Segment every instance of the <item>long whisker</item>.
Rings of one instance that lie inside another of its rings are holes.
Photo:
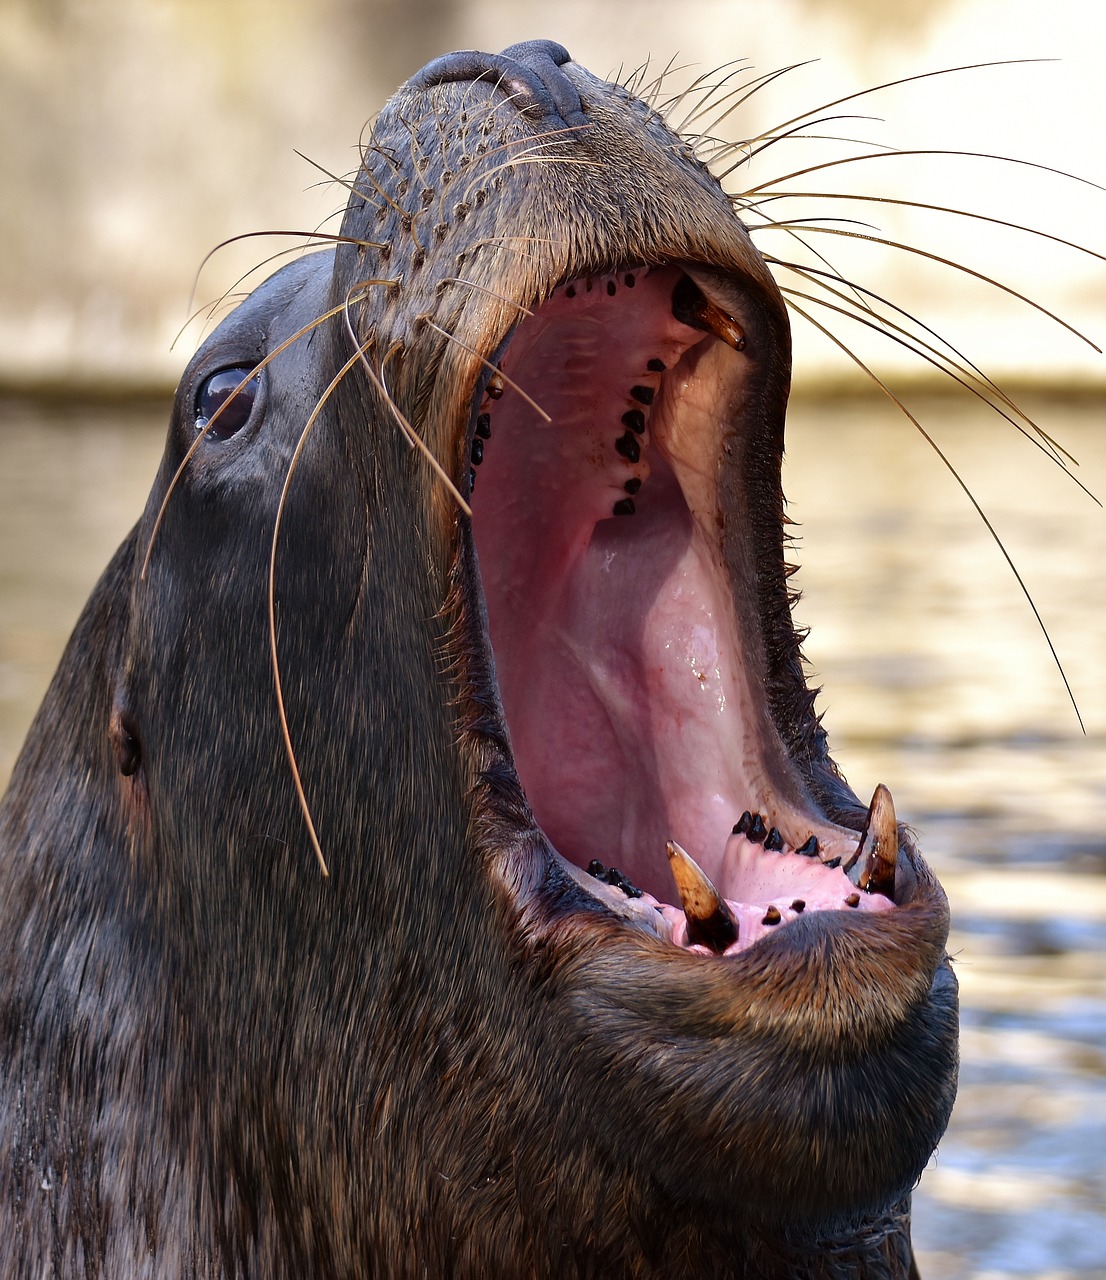
[[[735,113],[756,93],[766,88],[778,79],[791,72],[813,63],[817,59],[811,59],[790,64],[759,76],[732,91],[733,101],[716,115],[707,127],[711,131],[716,130],[721,123]],[[696,117],[690,116],[685,123],[690,124]],[[718,104],[719,108],[726,102],[725,98]]]
[[[749,163],[757,156],[779,142],[798,139],[808,140],[816,136],[805,133],[806,129],[845,120],[854,120],[875,121],[877,117],[855,114],[838,114],[818,117],[807,122],[800,123],[787,130],[767,132],[747,140],[743,145],[749,148],[745,157],[745,163]],[[850,141],[844,138],[831,139],[837,141]]]
[[[873,148],[880,148],[890,153],[895,153],[897,149],[894,145],[867,138],[860,138],[849,135],[808,133],[804,128],[798,131],[779,136],[778,141],[799,141],[828,142]],[[714,145],[715,149],[711,154],[708,163],[713,167],[737,152],[742,151],[752,145],[750,139],[733,142],[720,139],[710,138],[703,140]],[[729,173],[747,163],[751,157],[751,153],[746,155],[726,172]],[[696,135],[686,135],[687,139],[697,146]],[[867,117],[854,117],[860,119]],[[761,147],[758,152],[765,149]]]
[[[240,276],[212,302],[196,309],[188,318],[174,337],[171,349],[175,346],[191,324],[202,315],[205,319],[204,332],[225,304],[235,300],[240,300],[248,296],[248,292],[240,292],[239,287],[247,281],[249,277],[280,258],[296,254],[303,254],[307,256],[312,253],[325,251],[321,245],[317,249],[303,245],[294,245],[278,251],[263,258]]]
[[[333,183],[348,191],[353,196],[366,202],[376,208],[381,208],[380,203],[369,193],[356,186],[356,177],[363,173],[367,176],[382,199],[402,216],[405,212],[377,183],[366,163],[359,168],[353,180],[334,173],[319,162],[294,147],[293,153],[323,175]],[[387,162],[388,158],[380,148],[374,148],[374,154],[380,154]],[[393,159],[392,164],[397,164]]]
[[[371,168],[367,164],[359,170],[359,175],[364,174],[380,196],[397,214],[415,246],[421,252],[425,254],[425,250],[415,231],[415,220],[404,207],[397,203],[380,184],[373,174]],[[322,165],[294,148],[295,154],[332,179],[334,183],[350,191],[351,194],[379,208],[378,204],[371,196],[359,189],[356,185],[328,170]],[[377,154],[384,154],[377,148]]]
[[[874,313],[870,318],[846,307],[837,305],[823,298],[784,286],[781,291],[790,298],[799,298],[833,311],[880,334],[884,337],[899,344],[949,377],[975,396],[1014,427],[1033,447],[1037,448],[1052,462],[1059,467],[1072,482],[1101,508],[1103,502],[1067,468],[1063,460],[984,392],[989,389],[989,380],[976,378],[967,370],[932,346],[886,318]],[[820,281],[814,281],[830,293],[848,301],[847,297]],[[801,275],[805,274],[801,269],[793,268]]]
[[[639,96],[650,108],[657,110],[657,98],[665,81],[669,76],[687,69],[691,64],[677,65],[676,59],[680,55],[674,54],[668,61],[660,73],[650,82],[641,89]]]
[[[1103,350],[1086,335],[1042,304],[997,280],[954,260],[929,252],[918,247],[879,236],[824,226],[811,225],[806,229],[812,233],[840,236],[878,244],[940,263],[981,281],[1019,300],[1049,318],[1085,343],[1101,355]],[[776,229],[777,224],[767,223],[760,230]]]
[[[494,156],[517,149],[517,155],[510,155],[504,163],[490,168],[481,168],[473,172],[462,198],[466,204],[472,200],[474,191],[488,182],[489,178],[509,167],[516,160],[529,162],[534,159],[574,163],[582,166],[593,163],[576,157],[549,155],[544,149],[546,145],[571,142],[574,134],[592,126],[584,125],[578,129],[560,128],[533,135],[511,139],[497,147],[491,148],[480,156],[480,161],[485,164]],[[439,220],[446,195],[444,189],[439,199]]]
[[[234,285],[213,302],[206,303],[192,310],[176,333],[170,345],[170,351],[175,350],[177,344],[188,329],[192,325],[202,317],[203,321],[202,333],[206,334],[207,326],[215,317],[217,313],[223,305],[236,301],[240,302],[246,298],[249,294],[234,291]],[[241,279],[234,284],[241,284]]]
[[[363,248],[380,250],[387,247],[381,243],[368,241],[344,235],[314,231],[280,229],[255,231],[242,233],[223,239],[205,254],[197,268],[189,297],[188,308],[192,307],[203,270],[211,259],[223,249],[235,243],[261,237],[272,237],[291,236],[309,242],[292,247],[288,252],[319,247],[329,244],[350,244]],[[245,279],[252,272],[247,272],[236,284]]]
[[[480,157],[482,161],[505,151],[509,151],[513,148],[529,147],[538,142],[559,142],[570,143],[578,133],[594,127],[589,123],[578,126],[567,126],[512,138],[482,153]],[[541,154],[540,148],[534,148],[536,154]]]
[[[502,293],[461,277],[444,277],[439,284],[458,284],[480,292],[488,296],[512,306],[519,310],[525,318],[530,318],[534,315],[533,311],[514,299]]]
[[[824,254],[806,241],[793,226],[787,226],[782,228],[788,236],[816,259],[824,265],[829,276],[841,283],[847,288],[851,287],[848,280]],[[863,308],[867,306],[861,292],[854,289],[857,305]],[[768,226],[776,225],[770,216],[757,209],[758,216],[766,220]],[[741,197],[733,197],[735,205],[740,205]],[[766,229],[765,225],[749,229],[758,231]],[[774,261],[770,256],[766,256],[768,262]]]
[[[359,359],[366,374],[379,392],[408,442],[418,449],[464,513],[471,518],[471,508],[443,466],[399,408],[382,379],[369,363],[364,354],[368,344],[359,344],[347,306],[345,308],[345,324],[357,348],[354,360]],[[394,348],[388,352],[388,358],[394,353]]]
[[[734,59],[698,76],[680,93],[664,104],[660,111],[674,133],[682,134],[691,122],[704,114],[713,107],[719,106],[740,89],[731,89],[716,103],[715,96],[728,86],[733,78],[751,69],[748,59]],[[673,125],[670,121],[671,114],[693,94],[701,95],[699,101],[679,125]],[[717,75],[728,67],[733,68],[713,84],[707,84],[708,77]]]
[[[1105,262],[1106,255],[1081,244],[1031,226],[968,210],[925,202],[875,195],[863,195],[840,192],[787,192],[765,192],[753,206],[742,204],[742,208],[754,207],[758,209],[764,204],[781,199],[826,199],[875,203],[934,211],[1005,227],[1053,242]]]
[[[541,245],[554,246],[559,246],[563,241],[545,237],[504,235],[505,236],[490,236],[474,242],[469,248],[469,253],[481,248],[489,247],[499,249],[507,249],[517,253],[520,257],[533,258],[526,250],[517,246]]]
[[[1044,448],[1046,455],[1070,476],[1066,463],[1078,466],[1078,460],[1046,432],[990,378],[959,349],[941,334],[912,314],[880,294],[840,275],[825,272],[818,268],[769,257],[769,263],[793,272],[818,285],[851,306],[858,306],[857,300],[833,288],[824,277],[834,280],[862,297],[859,304],[865,313],[881,324],[891,323],[863,299],[870,298],[894,311],[931,336],[956,358],[954,364],[985,388],[988,396],[994,396],[1031,429],[1037,438],[1030,437],[1031,443]],[[988,399],[988,403],[1018,429],[1022,429],[1017,422]],[[1096,496],[1073,476],[1073,480],[1098,504]],[[928,347],[941,357],[946,358],[936,347]],[[917,341],[916,335],[910,334]]]
[[[483,183],[497,174],[509,170],[513,167],[532,165],[536,166],[557,165],[582,168],[602,168],[599,162],[578,157],[564,156],[551,156],[537,151],[532,154],[524,154],[510,157],[502,163],[482,172],[478,177],[479,182]]]
[[[820,171],[867,160],[922,156],[935,156],[990,160],[1046,172],[1073,181],[1100,191],[1106,191],[1106,187],[1075,174],[1041,163],[998,154],[948,149],[896,149],[849,156],[819,163],[767,181],[738,194],[743,197],[761,193],[767,187]],[[728,170],[717,176],[720,181],[740,165],[735,164]]]
[[[397,354],[403,350],[403,339],[396,338],[380,360],[379,376],[382,389],[389,403],[394,406],[395,402],[387,382],[386,372],[388,364]],[[410,450],[416,449],[418,445],[416,437],[406,423],[406,418],[400,415],[399,428]],[[347,311],[347,327],[356,343],[356,338],[351,329]]]
[[[901,411],[929,445],[964,493],[1001,553],[1031,609],[1052,656],[1076,715],[1081,730],[1085,735],[1086,729],[1070,683],[1047,628],[1022,576],[1016,567],[1001,537],[964,480],[932,436],[899,398],[844,342],[798,305],[792,303],[792,309],[816,329],[823,334],[850,358]]]
[[[627,75],[625,81],[621,82],[628,93],[635,97],[641,97],[640,87],[651,64],[651,58],[647,55],[645,59]]]
[[[764,223],[752,225],[747,228],[750,234],[768,229],[781,230],[790,230],[798,228],[815,228],[824,227],[830,224],[846,224],[866,228],[872,231],[879,231],[878,226],[860,219],[834,216],[826,214],[780,220],[767,219]],[[762,216],[758,207],[752,206],[750,211]]]
[[[312,846],[324,877],[329,877],[329,872],[306,796],[291,737],[284,698],[278,651],[275,610],[275,573],[280,531],[291,483],[308,438],[320,414],[333,392],[362,355],[360,349],[341,367],[317,402],[300,434],[288,468],[278,504],[271,543],[267,595],[270,650],[276,698],[282,738],[291,769],[294,787]]]

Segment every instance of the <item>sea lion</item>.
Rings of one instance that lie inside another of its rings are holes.
[[[908,1196],[950,1116],[957,1064],[957,989],[945,951],[948,903],[881,788],[865,807],[835,770],[804,679],[787,582],[780,468],[790,364],[789,325],[777,285],[714,178],[644,102],[579,68],[559,45],[539,42],[434,61],[398,91],[376,122],[336,245],[273,275],[203,343],[180,383],[162,465],[144,515],[94,590],[23,750],[1,813],[0,1275],[7,1277],[903,1277],[912,1273]]]

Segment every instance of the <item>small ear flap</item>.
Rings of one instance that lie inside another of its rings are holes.
[[[142,759],[141,740],[137,724],[131,711],[117,701],[113,707],[109,723],[109,736],[118,769],[123,776],[130,777],[141,767]]]

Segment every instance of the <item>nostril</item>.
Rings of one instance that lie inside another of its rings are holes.
[[[446,83],[489,79],[509,97],[518,111],[537,115],[546,127],[561,129],[587,124],[576,85],[561,68],[572,60],[564,46],[548,40],[536,40],[513,45],[499,55],[470,50],[447,54],[427,64],[408,83],[410,88],[423,89]]]

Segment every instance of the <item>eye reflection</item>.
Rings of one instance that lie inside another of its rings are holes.
[[[236,391],[250,373],[252,366],[236,366],[220,370],[206,378],[198,389],[195,404],[195,423],[197,431],[203,430],[221,406],[226,405],[205,438],[219,441],[229,439],[244,427],[250,418],[259,388],[259,377],[253,377]]]

